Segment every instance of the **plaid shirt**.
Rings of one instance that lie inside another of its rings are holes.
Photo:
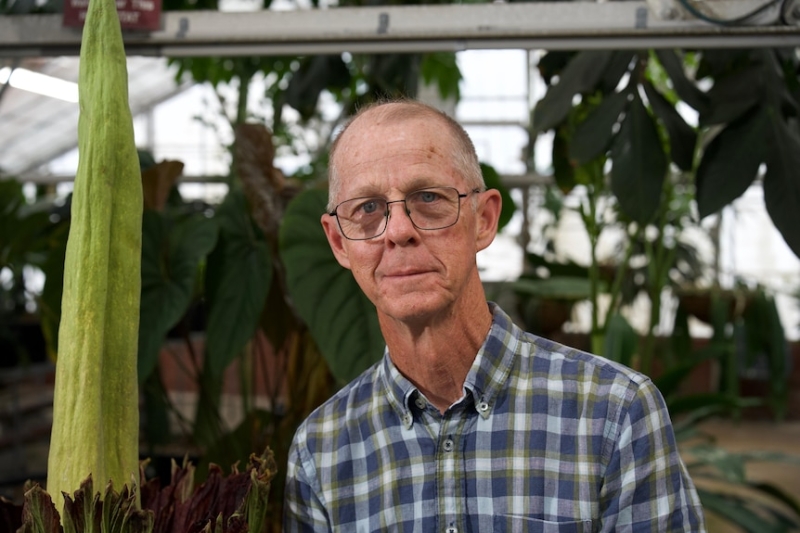
[[[521,331],[492,303],[493,325],[466,378],[463,397],[442,415],[391,363],[389,354],[316,410],[297,430],[288,461],[284,532],[398,532],[443,533],[532,532],[546,533],[635,532],[704,532],[702,511],[695,489],[679,456],[669,417],[660,393],[647,377],[612,362]]]

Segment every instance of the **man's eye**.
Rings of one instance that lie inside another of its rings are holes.
[[[436,192],[432,191],[422,191],[418,194],[420,200],[424,203],[430,203],[435,201],[439,199],[440,195]]]
[[[358,211],[364,214],[373,214],[379,210],[379,202],[376,200],[369,200],[362,203],[359,207]]]

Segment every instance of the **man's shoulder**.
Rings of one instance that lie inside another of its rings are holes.
[[[654,409],[661,410],[664,405],[663,397],[654,382],[646,375],[619,362],[547,339],[530,334],[523,334],[521,342],[528,345],[520,358],[518,379],[526,382],[526,386],[549,398],[558,398],[576,405],[589,406],[598,413],[602,412],[609,421],[618,421],[629,412],[640,418]]]
[[[511,317],[495,303],[491,302],[490,306],[494,316],[494,326],[489,340],[495,340],[488,352],[496,354],[495,359],[504,351],[503,359],[511,363],[510,355],[515,361],[511,366],[519,379],[540,378],[556,387],[560,387],[567,383],[577,384],[590,381],[598,385],[605,385],[635,390],[647,385],[650,381],[647,376],[623,364],[578,348],[527,332],[513,321]]]
[[[646,375],[623,364],[593,353],[529,333],[524,333],[520,340],[530,348],[525,351],[529,354],[532,371],[556,372],[565,378],[572,378],[578,380],[590,379],[595,381],[606,382],[611,381],[637,388],[651,381]]]

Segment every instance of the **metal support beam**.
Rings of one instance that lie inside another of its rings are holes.
[[[215,11],[167,12],[162,14],[162,29],[151,33],[125,32],[125,42],[128,55],[181,57],[188,56],[290,55],[356,53],[392,53],[478,49],[583,49],[800,47],[800,26],[719,26],[673,13],[673,20],[655,17],[645,0],[595,2],[554,2],[348,7],[286,11],[222,12]],[[81,31],[63,26],[61,14],[0,16],[0,57],[78,55]],[[765,0],[715,0],[715,7],[735,6],[740,13],[761,6]]]

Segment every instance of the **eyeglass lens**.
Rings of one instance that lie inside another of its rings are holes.
[[[456,188],[443,187],[418,190],[408,194],[405,199],[390,202],[382,198],[360,198],[349,200],[338,205],[336,212],[340,226],[345,236],[350,239],[368,239],[382,234],[385,229],[390,212],[389,203],[404,202],[406,211],[414,225],[419,229],[428,230],[440,229],[456,224],[460,209],[460,194]]]

